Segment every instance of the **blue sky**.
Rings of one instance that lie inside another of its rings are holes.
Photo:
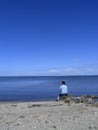
[[[23,75],[98,75],[98,0],[0,0],[0,76]]]

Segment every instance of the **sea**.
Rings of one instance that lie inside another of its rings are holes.
[[[71,94],[75,96],[88,95],[93,95],[98,96],[98,76],[10,76],[6,77],[0,77],[0,101],[36,101],[42,101],[55,100],[57,97],[59,93],[59,90],[58,90],[61,84],[61,81],[66,81],[68,87],[68,91],[70,95]]]

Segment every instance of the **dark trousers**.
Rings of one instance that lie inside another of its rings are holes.
[[[59,94],[60,99],[61,97],[65,97],[69,94]]]

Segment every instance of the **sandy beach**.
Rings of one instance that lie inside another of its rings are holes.
[[[0,102],[0,130],[98,130],[98,107],[88,106],[82,103],[74,104],[76,103],[71,104],[65,103],[62,101],[43,101],[39,102]]]

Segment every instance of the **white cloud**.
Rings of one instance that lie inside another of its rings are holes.
[[[64,72],[65,71],[72,71],[74,69],[72,68],[65,68]]]
[[[67,67],[59,69],[54,69],[56,68],[48,70],[48,74],[64,75],[98,75],[98,66],[97,66],[93,64],[86,64],[84,65],[77,66],[71,67]]]
[[[93,74],[97,75],[98,73],[98,66],[90,65],[91,64],[87,65],[84,65],[72,67],[66,67],[64,70],[65,75],[95,75]]]
[[[57,69],[52,69],[48,71],[51,73],[59,73],[61,71]]]
[[[79,74],[79,70],[78,69],[73,67],[69,68],[68,67],[64,69],[64,74],[67,75],[78,75]]]

